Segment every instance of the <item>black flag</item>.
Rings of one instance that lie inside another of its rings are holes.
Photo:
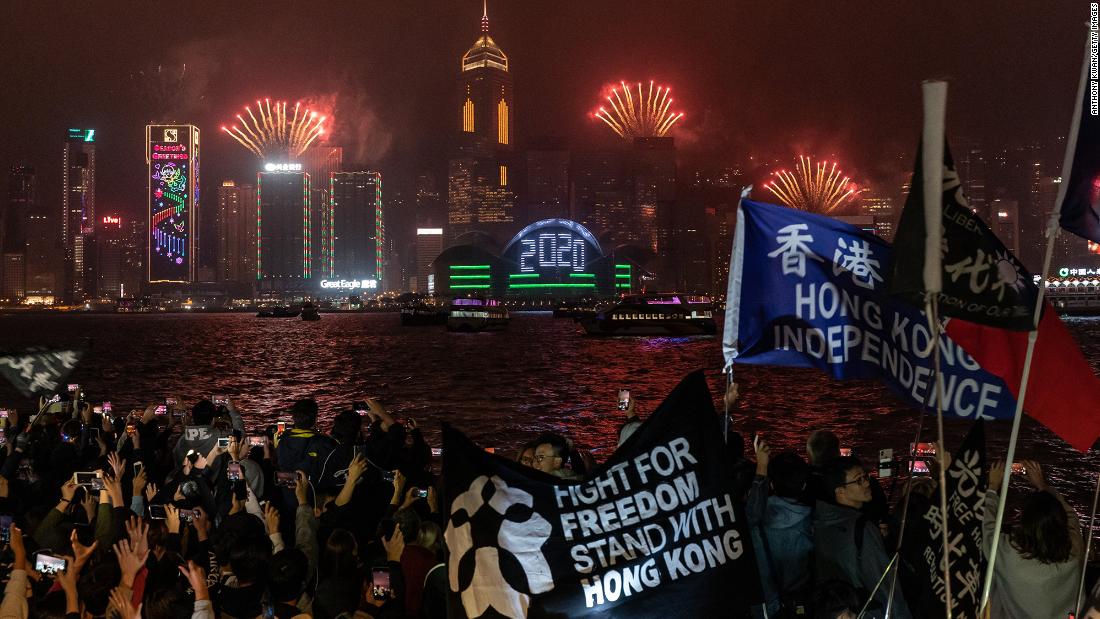
[[[979,419],[974,424],[948,467],[946,477],[948,520],[948,533],[951,551],[950,577],[953,602],[953,617],[960,619],[977,619],[981,597],[986,563],[982,550],[984,500],[987,484],[984,425]],[[927,500],[915,494],[912,498],[906,536],[905,569],[913,584],[904,594],[916,616],[945,617],[946,595],[943,577],[943,533],[938,494]]]
[[[1093,88],[1097,86],[1100,75],[1092,74],[1095,69],[1090,54],[1085,61],[1080,78],[1073,124],[1067,145],[1067,152],[1062,175],[1065,180],[1063,201],[1060,207],[1060,225],[1066,230],[1100,244],[1100,108]]]
[[[84,351],[80,350],[54,350],[39,348],[0,356],[0,371],[23,395],[28,397],[39,394],[56,392],[75,367]]]
[[[743,508],[736,499],[719,423],[702,370],[687,376],[633,436],[583,482],[568,482],[483,451],[452,427],[444,425],[447,569],[454,617],[567,618],[594,616],[614,618],[735,617],[760,600],[759,581]]]
[[[942,291],[938,296],[941,315],[1000,328],[1025,331],[1032,329],[1037,288],[1027,270],[970,208],[966,200],[948,148],[945,142],[944,158],[942,220]],[[925,288],[923,276],[926,234],[920,148],[909,192],[895,237],[890,291],[920,307],[924,305]]]

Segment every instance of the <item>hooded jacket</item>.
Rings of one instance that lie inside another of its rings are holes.
[[[751,530],[764,595],[769,616],[779,611],[781,595],[785,593],[805,592],[810,584],[814,545],[811,507],[787,498],[768,495],[768,479],[757,474],[749,491],[746,504],[746,514]]]
[[[833,580],[845,583],[853,588],[865,599],[876,588],[890,561],[877,525],[858,510],[844,506],[817,501],[814,515],[815,569],[815,581],[818,586]],[[890,588],[887,580],[886,586],[879,586],[874,596],[878,607],[869,609],[865,617],[879,618],[884,617]],[[895,590],[892,616],[896,619],[909,619],[911,615],[900,591]]]

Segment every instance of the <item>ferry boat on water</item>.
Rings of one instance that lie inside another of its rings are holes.
[[[474,298],[457,298],[452,301],[449,307],[446,323],[448,331],[474,332],[478,331],[501,330],[506,328],[510,319],[508,311],[497,300]]]
[[[601,308],[594,316],[582,317],[578,321],[588,335],[665,336],[714,335],[717,331],[713,311],[713,302],[706,296],[665,293],[659,294],[629,295],[613,306]]]

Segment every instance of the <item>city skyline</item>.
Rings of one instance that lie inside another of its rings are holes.
[[[671,14],[643,1],[628,15],[611,14],[610,4],[555,7],[490,3],[494,37],[515,65],[516,150],[546,136],[565,138],[572,149],[609,145],[607,126],[591,116],[591,100],[618,79],[654,79],[673,88],[686,116],[673,132],[684,159],[715,151],[733,163],[756,158],[838,154],[855,176],[872,177],[906,168],[883,155],[911,149],[919,121],[918,82],[927,76],[952,75],[949,134],[972,136],[983,142],[1053,140],[1068,127],[1073,78],[1079,64],[1077,25],[1083,18],[1068,6],[1025,8],[1008,15],[975,4],[942,11],[804,6],[793,18],[780,8],[703,3],[688,14]],[[16,31],[5,37],[15,51],[6,82],[29,96],[7,98],[0,106],[6,117],[22,119],[0,129],[0,165],[24,164],[38,167],[41,187],[52,187],[59,172],[40,143],[59,126],[96,126],[99,149],[98,196],[105,208],[133,215],[140,209],[140,171],[128,163],[150,121],[190,122],[207,131],[207,179],[247,181],[251,157],[216,129],[245,102],[269,93],[280,98],[330,101],[338,111],[330,143],[347,148],[353,158],[402,182],[426,171],[440,176],[449,116],[445,113],[458,57],[475,35],[481,2],[431,4],[427,12],[388,8],[320,12],[306,29],[277,11],[264,13],[263,27],[232,17],[249,9],[188,5],[181,16],[213,27],[164,43],[146,32],[130,38],[103,36],[145,18],[126,14],[118,4],[74,11],[68,20],[49,20],[47,6],[6,7]],[[856,54],[863,45],[924,38],[931,43],[922,53],[900,51],[867,61]],[[28,34],[44,40],[69,35],[76,48],[91,46],[97,51],[89,58],[54,49],[38,50]],[[380,35],[352,42],[348,27],[333,23],[336,16]],[[1004,41],[1045,39],[1045,55],[1028,53],[1025,46]],[[884,105],[898,110],[887,119],[862,112]],[[319,55],[310,44],[323,32],[330,51]],[[966,39],[965,47],[941,44]],[[57,88],[62,77],[71,88]]]

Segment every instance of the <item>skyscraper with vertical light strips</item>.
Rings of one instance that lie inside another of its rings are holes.
[[[487,6],[483,5],[480,36],[461,59],[457,95],[452,114],[457,135],[451,152],[448,170],[448,220],[452,237],[477,228],[491,232],[500,227],[509,228],[514,219],[514,193],[509,171],[513,151],[514,135],[513,82],[507,57],[490,35]]]

